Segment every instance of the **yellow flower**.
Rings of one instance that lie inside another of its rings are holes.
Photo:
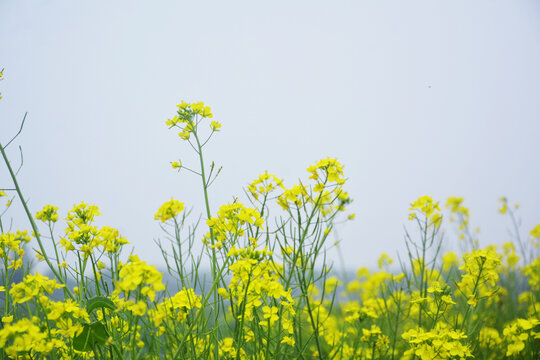
[[[58,208],[51,205],[45,205],[45,207],[40,211],[36,214],[36,219],[45,222],[55,222],[58,220],[58,216],[57,212]]]
[[[378,326],[374,325],[373,324],[369,330],[365,328],[362,329],[362,334],[361,341],[364,342],[368,343],[370,342],[379,335],[382,334],[381,330]]]
[[[175,161],[171,163],[172,168],[175,169],[179,169],[179,171],[182,167],[182,163],[179,159],[179,161]]]
[[[530,232],[530,236],[534,239],[540,238],[540,224],[537,224]]]
[[[264,312],[263,318],[267,320],[260,321],[260,325],[264,325],[262,326],[268,325],[272,326],[276,320],[277,321],[279,319],[278,312],[278,308],[274,306],[271,307],[267,306],[263,306],[263,314]]]
[[[460,340],[468,338],[464,332],[452,329],[443,323],[437,323],[435,327],[430,331],[426,331],[422,328],[411,329],[402,334],[402,338],[408,342],[411,347],[404,355],[408,358],[412,355],[416,355],[422,360],[461,358],[471,357],[473,356],[468,345],[461,344]]]
[[[327,158],[319,161],[314,165],[307,168],[307,171],[311,174],[309,178],[311,179],[318,180],[322,177],[322,182],[334,182],[341,186],[345,183],[345,179],[343,176],[343,167],[341,163],[339,163],[337,159]]]
[[[130,244],[126,238],[120,236],[120,234],[118,230],[108,226],[104,226],[99,230],[98,235],[99,237],[96,243],[102,246],[103,250],[111,254],[118,252],[121,247],[126,244]]]
[[[178,133],[179,137],[184,140],[189,140],[190,136],[190,132],[188,131],[182,131]]]
[[[146,313],[147,307],[146,303],[140,301],[132,305],[128,306],[128,310],[130,310],[134,316],[142,316]]]
[[[220,130],[222,126],[219,122],[215,121],[212,121],[210,125],[210,126],[213,132],[214,131],[220,131]]]
[[[171,200],[166,202],[160,207],[155,215],[154,220],[161,220],[162,223],[170,219],[175,218],[178,214],[184,210],[184,203],[178,201],[171,198]]]
[[[289,336],[284,336],[281,342],[282,343],[286,344],[290,346],[294,346],[295,345],[295,341],[293,337]]]
[[[378,260],[378,265],[379,269],[383,269],[382,268],[392,264],[393,263],[393,259],[391,259],[386,253],[382,253]]]
[[[501,208],[500,206],[499,211],[501,214],[505,214],[507,212],[508,208],[508,201],[506,197],[500,197],[499,200],[501,203]]]
[[[285,190],[282,195],[279,196],[278,200],[278,204],[285,210],[289,209],[291,203],[295,204],[297,207],[301,208],[305,204],[310,201],[306,188],[301,184],[299,185],[295,185],[290,189]]]
[[[213,217],[207,220],[207,225],[211,228],[216,239],[221,243],[228,239],[229,234],[234,237],[239,236],[243,236],[245,232],[244,225],[249,224],[262,229],[264,221],[258,210],[246,207],[243,204],[234,202],[236,203],[222,205],[219,209],[217,217]]]
[[[264,174],[259,175],[257,179],[253,180],[251,184],[249,184],[247,188],[251,195],[257,200],[259,199],[259,195],[267,196],[269,194],[273,191],[279,188],[285,191],[285,187],[283,185],[283,180],[265,171]]]
[[[37,354],[48,354],[55,348],[66,346],[60,339],[48,339],[47,333],[41,331],[40,328],[29,319],[24,318],[16,322],[8,324],[0,330],[0,347],[7,354],[9,358],[16,359],[20,359],[21,354],[26,353],[28,358],[42,358]]]
[[[518,318],[509,324],[504,328],[503,333],[505,339],[508,344],[506,356],[514,356],[518,354],[525,349],[525,345],[528,341],[531,336],[533,332],[531,330],[540,324],[539,320],[534,318],[526,319]]]
[[[131,255],[128,263],[121,267],[119,275],[120,279],[117,283],[115,292],[123,291],[125,293],[136,290],[139,286],[141,289],[141,295],[148,296],[151,301],[154,301],[156,292],[166,289],[162,281],[163,276],[154,266],[148,265],[145,261],[141,261],[136,255]]]
[[[458,265],[459,264],[459,260],[457,256],[454,252],[448,252],[443,256],[442,261],[442,269],[445,273],[449,272],[451,268]]]
[[[15,303],[23,303],[29,301],[45,292],[51,294],[52,294],[55,289],[61,288],[65,285],[58,284],[55,280],[52,280],[38,273],[34,274],[29,274],[24,277],[23,281],[19,283],[12,286],[9,292]]]
[[[409,216],[409,220],[414,220],[417,216],[417,211],[425,215],[425,217],[431,220],[431,224],[439,225],[441,220],[440,209],[438,202],[436,202],[429,196],[426,195],[419,198],[411,204]]]

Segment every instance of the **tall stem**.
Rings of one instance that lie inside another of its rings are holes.
[[[0,143],[0,151],[2,155],[4,161],[7,167],[14,185],[19,198],[22,204],[28,219],[29,219],[31,226],[39,245],[40,249],[45,260],[50,269],[58,280],[64,285],[67,290],[68,296],[72,299],[74,299],[74,296],[69,288],[67,288],[66,282],[62,276],[54,267],[46,253],[36,224],[23,196],[15,174],[8,159],[3,146]]]
[[[202,184],[205,201],[206,212],[208,221],[211,218],[211,214],[208,193],[208,184],[205,173],[205,168],[202,147],[197,132],[196,126],[194,126],[195,131],[193,131],[197,146],[200,163]],[[218,267],[215,246],[215,240],[213,230],[210,226],[210,232],[212,259],[212,264],[211,268],[212,276],[212,283],[215,284],[219,282]],[[217,286],[213,286],[213,291],[214,325],[217,331],[219,312]],[[215,344],[214,349],[216,357],[219,357],[219,344],[217,336],[214,333]]]

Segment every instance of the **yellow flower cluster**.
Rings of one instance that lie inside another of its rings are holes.
[[[457,220],[458,224],[458,229],[460,233],[459,238],[461,240],[465,238],[469,234],[467,229],[470,220],[469,209],[463,205],[464,201],[463,197],[449,197],[446,202],[446,207],[450,210],[451,214],[450,221],[452,222]]]
[[[536,248],[540,247],[540,224],[537,224],[530,232],[529,234],[531,238],[531,244],[533,244],[535,248]]]
[[[177,200],[170,198],[172,199],[164,203],[158,210],[154,217],[155,220],[159,220],[163,223],[170,219],[175,218],[178,214],[184,210],[184,203]]]
[[[165,286],[162,282],[163,275],[153,266],[147,264],[145,261],[141,261],[137,255],[131,255],[128,262],[122,266],[119,273],[120,279],[116,284],[115,295],[122,291],[127,297],[131,291],[134,291],[139,288],[142,295],[147,297],[153,302],[157,291],[165,290]]]
[[[244,225],[249,224],[262,229],[264,221],[258,210],[246,207],[242,203],[236,203],[222,205],[218,212],[217,217],[213,217],[207,220],[207,225],[210,227],[217,242],[211,246],[215,247],[219,249],[223,246],[225,241],[229,238],[234,242],[234,239],[243,236],[245,232]],[[209,232],[203,241],[207,243],[211,235]]]
[[[502,342],[499,332],[494,328],[486,326],[480,330],[479,335],[479,343],[482,348],[489,349],[494,349],[498,347]]]
[[[510,242],[506,242],[502,247],[503,251],[503,259],[505,267],[505,271],[507,272],[512,269],[515,269],[520,259],[520,258],[516,253],[516,249],[514,243]]]
[[[62,288],[64,285],[59,284],[54,280],[52,280],[38,273],[34,274],[29,274],[24,277],[23,281],[17,284],[13,285],[9,291],[9,293],[15,303],[23,303],[31,300],[45,293],[52,294],[54,290]]]
[[[530,236],[534,239],[540,238],[540,224],[537,224],[530,232]]]
[[[343,174],[343,166],[335,159],[326,158],[307,168],[307,170],[310,175],[309,178],[315,180],[316,182],[311,191],[318,195],[313,195],[308,192],[310,188],[305,186],[301,183],[285,190],[278,198],[278,204],[285,210],[289,210],[292,205],[299,209],[310,203],[325,217],[331,214],[335,211],[345,211],[345,205],[352,201],[347,193],[343,189],[343,185],[345,181]],[[351,214],[350,219],[354,219],[354,214]]]
[[[256,324],[269,329],[276,328],[283,343],[293,346],[295,342],[291,336],[294,332],[293,323],[293,318],[295,314],[294,303],[290,290],[286,291],[280,281],[281,267],[270,260],[260,260],[250,257],[241,257],[228,267],[232,274],[228,289],[220,288],[218,293],[226,300],[231,300],[231,304],[236,304],[236,308],[231,309],[232,313],[239,315],[241,311],[244,324],[255,321],[257,317],[262,319]],[[249,335],[249,326],[243,330]],[[279,327],[274,325],[279,321]]]
[[[417,214],[420,213],[424,215],[426,219],[429,219],[430,223],[436,226],[440,224],[442,217],[440,213],[440,208],[438,202],[434,201],[430,196],[424,195],[426,196],[422,196],[412,203],[410,208],[409,219],[410,220],[417,218]]]
[[[298,185],[295,185],[291,188],[284,191],[282,195],[280,195],[278,199],[278,203],[284,210],[288,210],[293,203],[297,208],[301,208],[311,201],[311,199],[308,194],[306,188],[301,184]]]
[[[178,292],[171,298],[166,299],[161,302],[153,309],[149,310],[149,317],[158,330],[159,335],[165,331],[165,326],[170,327],[174,327],[176,322],[184,322],[190,310],[202,307],[201,299],[200,296],[196,295],[193,289],[185,289],[185,288]]]
[[[32,359],[40,357],[39,355],[46,355],[51,352],[54,348],[62,347],[64,344],[60,341],[56,339],[49,339],[46,332],[42,332],[39,326],[39,322],[35,323],[29,319],[24,318],[12,324],[5,325],[0,331],[0,348],[12,359]],[[27,354],[27,356],[23,356],[20,354]]]
[[[533,318],[529,319],[524,319],[518,318],[504,328],[503,333],[505,339],[508,344],[506,356],[515,356],[525,349],[526,342],[535,339],[540,340],[540,329],[534,330],[540,323],[538,319]]]
[[[411,329],[402,334],[402,338],[410,344],[411,348],[405,352],[404,356],[417,356],[422,360],[465,358],[472,357],[470,346],[460,343],[468,337],[461,331],[453,330],[442,323],[438,323],[435,328],[430,331],[421,328],[415,329]]]
[[[129,244],[129,242],[126,238],[121,236],[118,230],[114,228],[106,226],[104,226],[99,230],[98,235],[100,240],[99,244],[103,246],[103,250],[111,254],[118,252],[122,245]]]
[[[246,187],[254,199],[258,200],[260,195],[261,195],[265,198],[273,191],[279,188],[285,191],[285,187],[283,185],[283,180],[265,171],[265,173],[258,176],[258,178],[252,181],[253,182]]]
[[[95,217],[101,215],[97,206],[87,204],[82,201],[79,205],[75,205],[73,209],[69,211],[66,219],[67,223],[67,227],[65,231],[67,238],[61,239],[60,243],[64,246],[67,251],[76,249],[76,245],[87,256],[91,254],[93,249],[98,246],[97,240],[98,230],[92,223]]]
[[[31,241],[31,238],[28,236],[26,231],[20,231],[18,229],[16,233],[5,233],[0,234],[0,259],[4,259],[4,264],[6,264],[8,269],[17,269],[21,268],[23,264],[24,248],[25,244]]]
[[[467,226],[469,222],[469,209],[463,205],[464,200],[463,197],[449,197],[446,202],[446,208],[450,209],[451,213],[463,217],[463,219],[460,224],[460,230]],[[452,217],[449,221],[453,221]]]
[[[55,207],[51,205],[46,205],[43,209],[36,214],[36,219],[45,222],[56,222],[58,219],[58,212],[57,214],[58,207]]]
[[[464,255],[464,261],[459,269],[464,271],[461,280],[457,285],[460,290],[468,299],[468,303],[473,306],[476,306],[480,297],[486,296],[490,296],[494,293],[495,287],[499,279],[499,271],[502,264],[499,255],[491,248],[486,249],[474,250],[472,252]]]
[[[170,128],[176,127],[180,129],[179,136],[184,140],[189,140],[191,133],[197,130],[198,122],[195,116],[199,116],[202,118],[212,118],[211,108],[202,102],[190,103],[183,101],[177,105],[178,110],[176,115],[173,118],[166,121],[166,125]],[[220,130],[221,126],[220,122],[212,121],[209,126],[213,132]]]
[[[230,337],[227,337],[220,341],[219,348],[219,358],[222,359],[232,360],[235,359],[246,359],[246,355],[245,350],[241,349],[238,352],[237,347],[234,341],[234,339]]]
[[[309,178],[317,181],[322,184],[330,183],[334,183],[338,185],[342,185],[345,183],[345,179],[343,176],[343,168],[342,164],[335,159],[328,158],[319,161],[314,165],[308,167],[307,171],[311,174]]]
[[[508,210],[508,199],[505,197],[500,197],[499,200],[501,204],[501,206],[499,209],[499,213],[504,214],[506,214]]]
[[[40,304],[44,307],[48,320],[54,321],[56,327],[50,331],[55,338],[63,338],[66,342],[81,332],[83,328],[81,321],[89,322],[90,320],[88,313],[72,300],[58,301],[59,302],[50,301],[46,296],[41,296],[39,300]]]
[[[67,218],[67,226],[65,230],[66,238],[62,238],[59,242],[66,252],[73,251],[80,251],[84,257],[90,256],[97,249],[101,246],[103,251],[111,254],[119,252],[121,246],[130,243],[123,237],[121,237],[118,230],[107,226],[105,226],[100,229],[93,225],[94,218],[100,214],[98,206],[86,204],[82,202],[69,211]]]

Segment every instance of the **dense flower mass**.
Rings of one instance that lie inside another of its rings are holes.
[[[434,224],[438,224],[441,219],[440,208],[438,202],[435,201],[429,196],[426,195],[419,198],[411,204],[409,216],[410,220],[417,218],[419,212],[422,214]]]
[[[28,236],[26,231],[17,230],[17,233],[4,233],[0,234],[0,259],[3,259],[4,265],[7,269],[13,269],[15,270],[21,268],[23,265],[23,257],[25,253],[24,247],[26,243],[30,242],[31,238]]]
[[[170,198],[172,199],[166,202],[160,207],[155,215],[154,220],[160,220],[161,222],[165,222],[170,219],[175,218],[178,214],[184,210],[184,203],[177,200]]]
[[[29,319],[24,318],[12,324],[8,324],[2,329],[0,329],[0,347],[10,359],[14,359],[25,358],[32,359],[37,357],[41,354],[48,354],[55,348],[61,347],[63,344],[57,339],[50,340],[48,334],[40,329],[39,323],[35,323]],[[19,354],[27,354],[27,357],[20,357]]]
[[[422,329],[412,329],[404,333],[402,336],[410,345],[411,349],[406,351],[404,355],[407,356],[416,355],[422,360],[445,359],[452,359],[457,358],[464,359],[469,357],[473,357],[470,348],[462,343],[467,337],[464,332],[452,330],[442,323],[436,326],[433,330],[429,331]]]
[[[259,212],[255,209],[247,207],[239,203],[231,203],[233,204],[222,205],[218,212],[218,216],[210,218],[207,223],[212,233],[208,233],[203,241],[207,244],[209,237],[214,236],[218,243],[211,245],[212,246],[221,248],[226,240],[231,237],[236,238],[244,236],[246,230],[245,225],[253,226],[262,229],[264,221]]]
[[[46,205],[43,209],[36,214],[36,219],[46,222],[50,221],[51,222],[55,222],[58,220],[58,216],[57,212],[58,208],[51,205]]]
[[[116,291],[119,292],[121,291],[127,294],[138,289],[143,296],[147,296],[153,302],[157,292],[165,289],[162,279],[163,275],[153,266],[148,265],[145,261],[141,261],[137,255],[131,255],[129,261],[129,262],[121,267],[119,274],[120,279],[116,284]]]
[[[9,291],[9,294],[15,303],[25,303],[45,293],[52,294],[54,290],[62,287],[63,285],[58,284],[55,280],[50,279],[38,273],[34,274],[28,274],[20,283],[13,285]]]
[[[166,122],[195,150],[197,168],[191,168],[189,158],[170,162],[173,169],[201,177],[204,212],[194,225],[187,225],[190,214],[184,211],[184,203],[172,198],[160,206],[153,219],[158,220],[166,236],[155,241],[164,258],[158,267],[150,264],[131,251],[127,256],[122,253],[129,241],[116,228],[96,225],[99,207],[82,202],[68,210],[63,238],[54,233],[60,216],[58,207],[46,205],[34,216],[27,211],[33,232],[13,230],[3,216],[8,209],[0,212],[0,359],[175,359],[247,359],[457,360],[540,359],[540,223],[522,235],[516,217],[518,208],[502,197],[499,212],[508,216],[516,238],[499,246],[480,246],[479,231],[469,229],[473,219],[461,196],[446,199],[444,222],[440,202],[425,194],[411,203],[405,237],[407,254],[384,253],[349,277],[333,266],[326,255],[340,242],[327,243],[337,224],[355,217],[343,213],[352,200],[344,188],[346,180],[341,162],[332,158],[321,159],[307,168],[307,178],[287,187],[284,180],[266,171],[247,185],[245,201],[235,197],[231,203],[217,206],[211,202],[212,184],[220,171],[213,161],[209,166],[204,162],[203,149],[210,138],[221,129],[207,104],[180,102],[176,116]],[[26,258],[28,248],[33,248],[41,266],[49,276],[41,275]],[[445,227],[457,225],[459,251],[454,248]],[[8,197],[0,189],[0,198]]]
[[[181,131],[178,134],[181,139],[185,140],[189,140],[192,134],[196,134],[200,119],[213,117],[210,107],[201,102],[188,103],[184,101],[177,105],[178,110],[176,115],[172,118],[166,121],[166,125],[170,128],[176,127]],[[212,121],[209,126],[214,133],[221,129],[221,124],[216,121]]]

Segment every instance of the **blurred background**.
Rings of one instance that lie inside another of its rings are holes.
[[[242,2],[116,1],[71,2],[61,1],[0,1],[0,68],[4,68],[4,79],[0,84],[0,142],[5,145],[17,131],[25,111],[29,111],[24,131],[7,152],[16,167],[19,162],[18,144],[22,146],[25,163],[18,177],[33,214],[49,203],[59,207],[62,219],[75,203],[83,201],[98,205],[103,215],[97,224],[117,227],[131,242],[142,259],[160,265],[162,256],[153,241],[163,235],[153,216],[162,203],[174,196],[193,209],[193,221],[204,208],[200,179],[187,172],[175,173],[169,162],[181,159],[186,166],[196,167],[196,158],[190,147],[163,123],[175,113],[179,101],[205,101],[223,127],[207,146],[206,159],[224,168],[211,190],[211,204],[214,211],[237,196],[244,202],[243,188],[265,169],[284,179],[287,187],[307,178],[306,168],[321,158],[336,157],[344,164],[356,219],[338,228],[332,240],[341,240],[342,260],[333,249],[330,257],[347,268],[372,267],[381,251],[395,258],[404,248],[404,229],[415,229],[407,219],[409,203],[426,193],[444,204],[448,196],[463,196],[471,212],[471,227],[480,227],[480,244],[500,244],[510,239],[511,222],[497,212],[501,195],[521,205],[518,212],[524,236],[540,221],[540,11],[539,1],[377,1],[304,1]],[[15,228],[30,228],[17,201],[9,213]],[[457,245],[455,228],[447,225],[445,233],[449,250]],[[0,188],[12,187],[4,164],[0,165]],[[62,224],[57,224],[56,233],[63,234]]]

